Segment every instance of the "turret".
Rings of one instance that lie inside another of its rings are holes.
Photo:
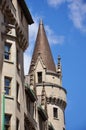
[[[44,109],[46,108],[48,115],[48,120],[50,125],[52,122],[53,127],[52,128],[56,130],[58,129],[61,130],[65,129],[64,116],[64,114],[66,106],[66,91],[62,86],[62,76],[61,59],[59,55],[58,57],[58,61],[57,70],[55,66],[55,65],[51,51],[49,44],[44,27],[42,20],[40,20],[37,36],[33,53],[29,72],[30,76],[33,70],[32,68],[32,61],[34,61],[34,69],[35,81],[37,93],[37,96],[39,104],[41,104]],[[49,124],[49,129],[51,128]]]

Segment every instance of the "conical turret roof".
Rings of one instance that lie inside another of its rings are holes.
[[[56,72],[56,70],[53,58],[51,52],[50,48],[46,34],[42,20],[40,20],[38,31],[36,40],[34,49],[32,57],[32,61],[33,59],[35,64],[40,53],[40,57],[41,57],[43,62],[46,67],[47,70]],[[31,65],[30,67],[30,71],[28,72],[31,72]]]

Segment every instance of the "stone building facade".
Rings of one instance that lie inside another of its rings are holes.
[[[24,94],[24,73],[23,56],[24,52],[28,45],[28,25],[31,25],[33,22],[33,20],[29,11],[24,0],[0,0],[0,130],[24,130],[25,122]]]
[[[66,91],[62,86],[62,75],[60,57],[58,57],[58,64],[56,68],[55,66],[49,45],[44,27],[43,23],[44,22],[40,21],[38,31],[37,37],[35,45],[28,75],[24,76],[24,59],[23,61],[24,52],[27,48],[29,43],[28,42],[29,38],[28,37],[29,30],[28,29],[28,25],[30,25],[34,23],[32,17],[28,8],[24,0],[1,0],[0,3],[0,130],[59,130],[65,130],[65,123],[64,116],[66,105]]]
[[[62,76],[61,59],[59,55],[58,58],[58,62],[57,66],[55,66],[51,51],[46,34],[42,20],[41,20],[39,24],[39,26],[36,40],[34,50],[33,52],[32,59],[29,72],[30,81],[30,85],[31,89],[35,89],[37,97],[38,99],[38,105],[41,105],[42,109],[46,112],[48,116],[47,123],[48,129],[63,130],[65,130],[65,117],[66,99],[66,91],[62,86]],[[35,82],[35,88],[34,87],[34,80]]]

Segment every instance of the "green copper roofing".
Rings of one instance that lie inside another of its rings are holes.
[[[25,83],[25,87],[26,91],[29,95],[31,99],[33,102],[36,101],[36,96],[34,92],[27,83]]]
[[[42,107],[40,104],[38,107],[38,111],[40,115],[41,115],[45,122],[48,118],[48,116],[46,112]]]
[[[5,97],[3,92],[2,97],[2,130],[5,130]]]
[[[55,129],[51,122],[48,122],[48,124],[49,130],[55,130]]]

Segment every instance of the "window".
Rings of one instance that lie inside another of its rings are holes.
[[[19,62],[20,58],[20,53],[18,49],[16,51],[16,64],[18,72],[19,74],[20,70],[20,60]]]
[[[19,63],[19,50],[17,48],[16,55],[16,63],[18,69]]]
[[[42,83],[42,72],[38,72],[38,83]]]
[[[18,82],[17,81],[16,90],[16,95],[17,107],[19,111],[20,109],[20,87]]]
[[[19,103],[19,85],[17,81],[17,83],[16,94],[16,99]]]
[[[16,122],[16,130],[19,130],[19,121],[17,117]]]
[[[11,59],[10,58],[10,54],[11,44],[7,43],[5,43],[4,54],[4,58],[7,60]]]
[[[58,108],[53,108],[53,114],[54,118],[58,118]]]
[[[7,114],[5,114],[5,130],[10,130],[10,127],[11,115]]]
[[[5,84],[4,82],[5,86],[5,93],[6,95],[10,95],[10,91],[11,83],[11,78],[7,77],[5,77]]]
[[[27,94],[26,95],[26,103],[28,112],[30,112],[30,103],[31,103],[29,98]]]

